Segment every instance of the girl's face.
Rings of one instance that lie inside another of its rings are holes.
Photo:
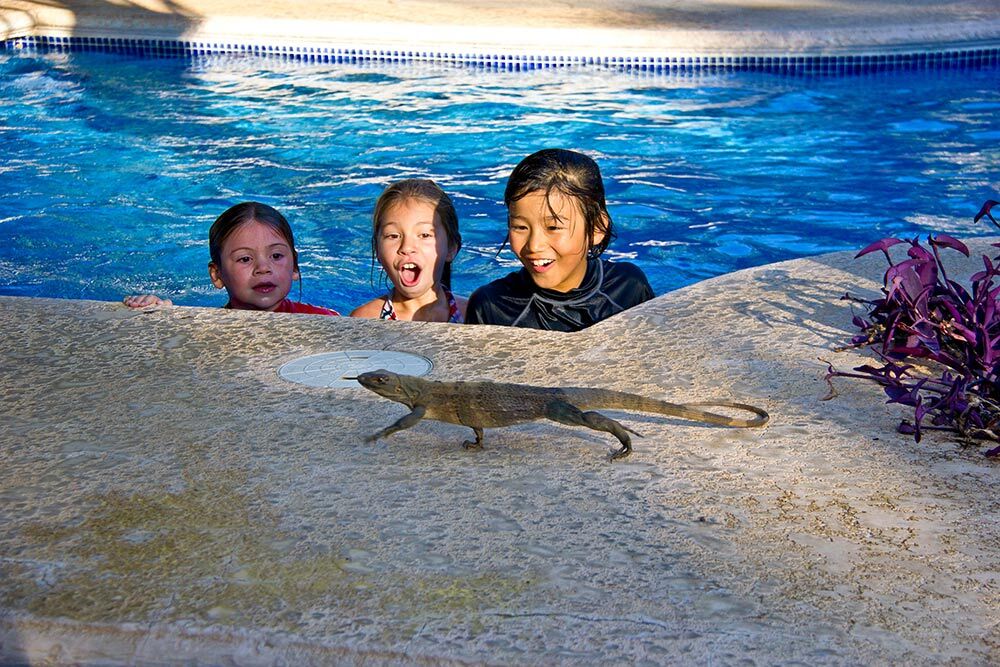
[[[231,308],[237,309],[273,311],[287,296],[294,280],[299,279],[299,273],[295,268],[294,254],[286,239],[271,227],[256,221],[249,221],[237,227],[222,243],[219,266],[210,261],[209,271],[212,282],[218,288],[225,288],[229,295]]]
[[[437,298],[435,287],[439,284],[445,264],[453,259],[457,251],[449,246],[447,235],[435,212],[435,205],[423,199],[404,199],[387,209],[379,225],[377,243],[377,255],[380,263],[393,284],[396,298],[433,300]]]
[[[547,197],[544,191],[539,190],[530,193],[511,203],[509,210],[509,241],[512,249],[526,269],[534,282],[541,288],[562,292],[567,292],[581,285],[586,273],[588,251],[592,240],[587,238],[584,216],[576,200],[553,189]]]

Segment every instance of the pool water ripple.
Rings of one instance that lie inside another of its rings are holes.
[[[243,56],[161,60],[93,53],[3,54],[0,61],[0,222],[0,294],[119,300],[124,293],[150,290],[187,305],[219,305],[225,297],[208,286],[206,273],[208,225],[228,205],[248,198],[264,201],[284,212],[294,227],[302,259],[304,300],[348,311],[383,288],[370,282],[369,233],[371,208],[383,186],[394,179],[420,175],[436,179],[455,198],[466,246],[455,264],[454,288],[463,294],[517,266],[508,251],[496,256],[506,229],[502,197],[506,176],[521,157],[545,146],[563,146],[588,152],[600,162],[619,235],[608,256],[633,260],[645,270],[658,293],[741,268],[834,250],[856,249],[881,236],[943,231],[961,236],[992,233],[971,220],[985,198],[1000,198],[1000,133],[995,68],[837,77],[791,77],[762,73],[646,74],[583,68],[507,72],[438,64],[310,65]]]

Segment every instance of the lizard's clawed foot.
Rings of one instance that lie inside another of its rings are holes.
[[[484,448],[482,443],[480,442],[469,440],[467,440],[462,443],[462,447],[467,450],[481,450]]]
[[[627,446],[623,446],[616,450],[613,449],[609,451],[609,461],[613,461],[619,459],[627,457],[632,453],[632,448]]]

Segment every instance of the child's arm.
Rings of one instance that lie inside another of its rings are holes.
[[[380,316],[382,308],[385,299],[380,297],[372,300],[354,309],[350,314],[351,317],[372,318],[376,318]]]
[[[144,294],[142,295],[131,295],[124,298],[122,302],[130,308],[138,309],[148,307],[173,306],[172,301],[160,298],[152,294]]]

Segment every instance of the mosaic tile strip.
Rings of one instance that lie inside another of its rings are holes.
[[[393,62],[443,62],[510,70],[521,70],[574,66],[596,66],[644,71],[758,71],[765,72],[839,75],[915,69],[959,69],[1000,65],[1000,46],[994,45],[978,48],[928,50],[911,52],[844,55],[751,56],[737,55],[695,56],[570,56],[566,55],[457,53],[429,50],[375,49],[288,45],[92,37],[68,37],[39,35],[10,39],[0,42],[0,50],[14,51],[71,52],[92,51],[151,57],[194,57],[218,54],[247,54],[322,63]]]

